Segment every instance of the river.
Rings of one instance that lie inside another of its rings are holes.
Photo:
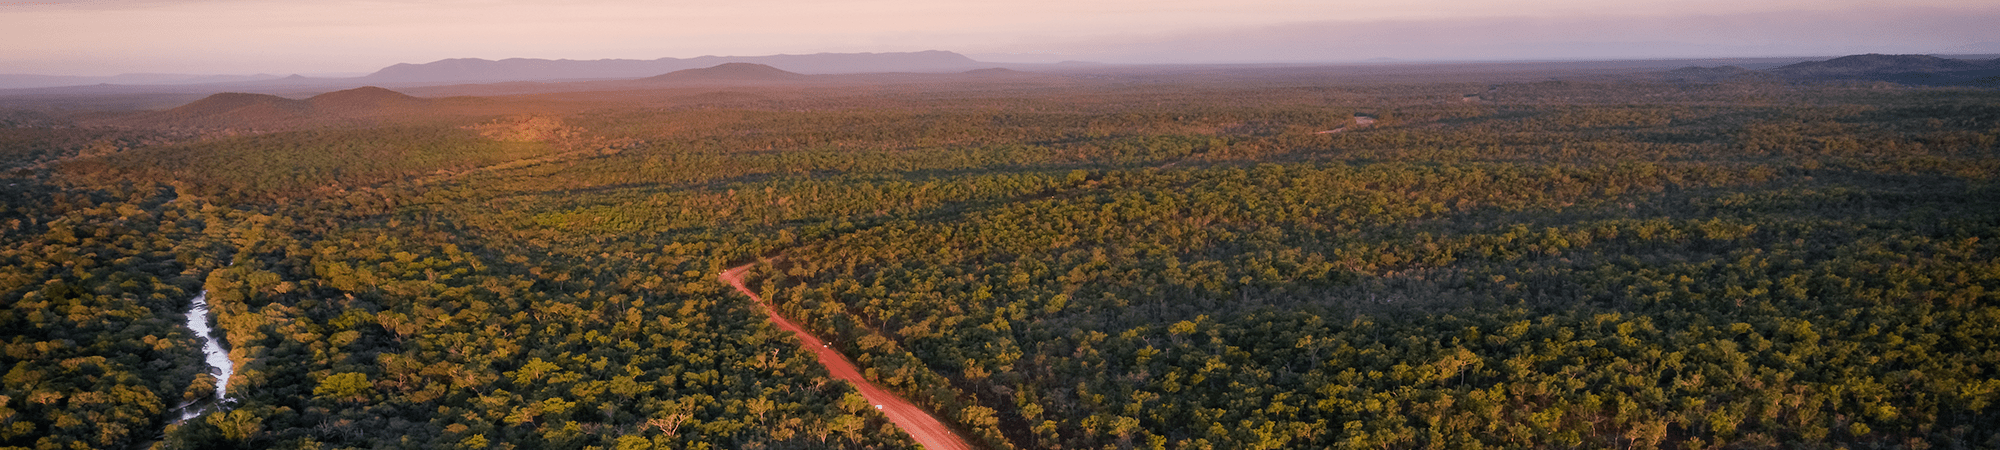
[[[208,409],[208,404],[220,405],[226,393],[226,386],[233,373],[233,365],[218,339],[214,337],[212,328],[207,324],[211,314],[207,298],[208,293],[204,290],[191,301],[191,305],[186,314],[187,326],[203,343],[202,349],[210,373],[216,375],[215,397],[207,401],[193,401],[181,406],[182,414],[180,420],[184,421],[197,416]]]

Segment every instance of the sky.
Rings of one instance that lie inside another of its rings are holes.
[[[109,75],[124,73],[275,74],[367,73],[395,63],[420,63],[450,58],[644,59],[847,52],[953,51],[991,62],[1224,63],[1281,62],[1565,60],[1844,55],[1862,53],[2000,53],[2000,0],[1437,0],[583,0],[559,2],[516,0],[0,0],[0,74]]]

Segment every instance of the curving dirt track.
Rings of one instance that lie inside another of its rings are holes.
[[[816,355],[819,361],[834,377],[852,383],[871,404],[880,406],[880,411],[927,450],[971,450],[970,445],[941,422],[916,406],[864,378],[855,366],[842,355],[798,325],[781,316],[759,296],[745,286],[740,275],[757,263],[752,263],[733,268],[721,273],[719,278],[763,306],[773,324],[796,335],[804,348]]]

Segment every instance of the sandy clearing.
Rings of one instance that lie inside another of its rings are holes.
[[[1355,125],[1351,126],[1343,126],[1335,129],[1316,132],[1315,134],[1330,134],[1339,133],[1353,129],[1365,128],[1373,125],[1378,121],[1374,118],[1365,116],[1353,116],[1352,121]]]

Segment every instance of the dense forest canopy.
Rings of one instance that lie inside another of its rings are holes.
[[[1059,83],[688,89],[629,93],[629,103],[548,94],[404,121],[292,120],[251,129],[115,126],[120,113],[28,114],[1,124],[0,308],[0,448],[904,448],[915,444],[715,275],[750,262],[752,287],[858,364],[868,378],[927,408],[983,448],[2000,448],[2000,92],[1982,89],[1601,77],[1497,84],[1415,79],[1359,84],[1289,71],[1068,80]],[[223,406],[179,422],[179,407],[214,394],[195,336],[182,325],[191,297],[205,290],[235,369]]]

